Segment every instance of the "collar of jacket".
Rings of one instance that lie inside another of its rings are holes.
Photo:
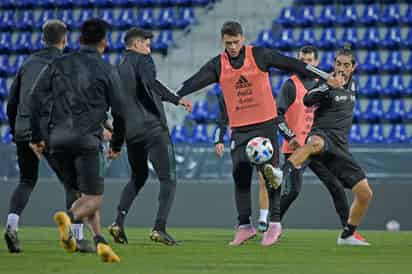
[[[244,58],[245,54],[245,46],[244,46],[240,49],[239,54],[237,57],[231,57],[229,53],[228,53],[226,49],[225,48],[225,52],[231,62],[234,61],[238,60],[239,59]]]
[[[49,52],[58,54],[62,54],[63,52],[64,51],[59,49],[59,48],[52,46],[46,46],[48,47],[44,47],[43,50]]]
[[[91,46],[81,45],[80,47],[80,51],[83,52],[95,53],[101,55],[99,51],[98,51],[96,47]]]

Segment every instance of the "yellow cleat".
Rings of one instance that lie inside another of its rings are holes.
[[[54,216],[55,223],[59,226],[58,227],[60,235],[60,241],[65,250],[69,251],[70,252],[75,252],[77,247],[75,238],[72,231],[72,227],[71,222],[69,217],[65,212],[61,211],[58,211]]]
[[[103,262],[117,263],[120,262],[120,257],[113,251],[109,245],[101,243],[98,243],[97,248],[97,254],[101,257]]]

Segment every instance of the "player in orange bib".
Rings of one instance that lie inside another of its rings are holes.
[[[237,22],[225,22],[221,30],[221,36],[225,50],[206,64],[194,75],[184,82],[182,87],[178,90],[177,94],[182,97],[201,89],[213,83],[219,82],[222,88],[222,92],[232,134],[230,147],[233,165],[233,176],[235,183],[235,196],[239,225],[234,240],[229,244],[235,246],[240,245],[256,235],[256,229],[250,224],[251,208],[251,183],[253,168],[246,155],[245,150],[247,142],[251,139],[259,136],[268,138],[271,142],[275,151],[272,158],[266,163],[257,167],[264,176],[268,190],[269,200],[269,226],[263,237],[261,244],[267,247],[276,243],[281,233],[280,214],[280,195],[281,173],[278,167],[277,120],[276,104],[272,92],[269,79],[269,68],[276,68],[293,73],[297,73],[314,78],[321,76],[326,79],[329,85],[338,86],[339,82],[335,78],[296,59],[285,56],[272,49],[248,46],[243,45],[245,40],[241,25]]]

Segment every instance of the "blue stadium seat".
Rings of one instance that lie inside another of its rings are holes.
[[[119,50],[123,48],[123,42],[121,38],[121,35],[117,35],[117,38],[113,38],[113,37],[115,33],[113,32],[109,32],[106,37],[107,41],[108,49],[111,51],[115,51]]]
[[[363,48],[370,49],[376,49],[380,44],[380,39],[381,41],[379,29],[377,28],[369,28],[365,30],[365,32],[363,37],[364,38],[359,40],[359,46]]]
[[[365,6],[365,8],[362,14],[363,15],[359,17],[359,22],[363,24],[369,25],[373,25],[377,23],[379,19],[380,15],[380,11],[379,6],[378,4],[372,4],[374,5],[369,5]]]
[[[14,4],[15,1],[13,0],[4,0],[0,1],[0,8],[4,8],[2,9],[8,8],[12,8]]]
[[[404,101],[403,99],[392,99],[389,106],[387,110],[384,114],[383,118],[392,122],[395,122],[402,121],[405,116],[406,110],[405,106]]]
[[[57,14],[57,18],[61,20],[70,28],[71,28],[74,26],[75,18],[74,20],[73,10],[71,9],[61,9]]]
[[[263,47],[274,48],[275,46],[275,39],[272,30],[266,29],[268,30],[262,30],[259,34],[255,42],[254,41],[254,45]]]
[[[42,35],[42,33],[40,32],[36,32],[38,33],[33,33],[32,36],[32,41],[34,41],[32,45],[33,50],[36,51],[42,48],[43,48]]]
[[[315,41],[315,45],[319,48],[326,49],[331,49],[335,47],[337,45],[336,30],[335,28],[324,28],[320,38]]]
[[[319,67],[324,70],[326,71],[330,71],[333,69],[334,59],[334,52],[330,51],[327,51],[322,54],[320,63]]]
[[[379,96],[382,92],[383,91],[383,87],[381,81],[381,76],[376,74],[371,74],[373,75],[369,75],[366,81],[364,86],[360,89],[360,94],[369,97],[375,97]]]
[[[381,23],[389,25],[393,25],[399,23],[401,15],[400,12],[400,8],[399,4],[391,4],[389,5],[383,5],[383,10],[382,14],[379,18]]]
[[[207,121],[208,115],[208,107],[207,102],[200,102],[198,101],[194,103],[192,112],[190,116],[191,116],[191,120],[192,119],[199,123],[204,123]]]
[[[401,22],[405,24],[412,25],[412,3],[410,3],[407,8],[405,12],[404,16],[401,17]]]
[[[341,13],[340,15],[336,17],[336,22],[339,24],[346,25],[344,26],[354,25],[359,19],[357,15],[357,13],[356,6],[352,5],[348,5],[346,6],[342,6],[341,9]]]
[[[305,27],[312,25],[315,21],[315,11],[313,6],[302,6],[299,10],[297,14],[296,19],[295,21],[297,25]]]
[[[225,134],[223,137],[223,142],[227,144],[228,142],[229,144],[230,138],[230,131],[228,127]],[[213,143],[217,140],[214,140],[214,138],[216,134],[216,132],[219,128],[220,127],[216,126],[213,131],[213,135],[209,137],[211,137],[211,143]]]
[[[4,52],[8,53],[9,52],[12,50],[12,42],[11,33],[9,32],[4,32],[0,33],[0,52]]]
[[[409,72],[412,72],[412,52],[409,56],[408,60],[406,61],[404,65],[404,69]]]
[[[410,78],[409,83],[406,87],[405,85],[405,88],[402,93],[403,96],[412,96],[412,78]]]
[[[7,128],[7,129],[4,135],[2,136],[1,137],[1,142],[4,144],[11,144],[13,139],[12,135],[11,134],[10,128]]]
[[[70,50],[74,50],[79,48],[80,47],[79,42],[77,38],[75,38],[75,34],[69,32],[67,36],[67,48]]]
[[[35,27],[39,29],[40,29],[47,20],[53,19],[55,18],[54,13],[54,11],[50,9],[46,9],[48,10],[42,10],[39,15],[38,18],[35,23]]]
[[[186,6],[190,4],[191,4],[191,0],[170,0],[170,3],[174,6]]]
[[[152,45],[155,49],[161,50],[165,50],[175,44],[173,36],[173,32],[170,30],[162,30],[155,39]]]
[[[140,9],[138,13],[137,20],[138,27],[139,26],[143,28],[152,28],[154,23],[153,12],[154,11],[150,8],[146,8],[144,9]]]
[[[215,0],[192,0],[192,4],[194,5],[203,6],[209,5],[208,4],[213,2]]]
[[[401,32],[399,27],[390,27],[392,28],[388,28],[384,38],[381,43],[383,47],[385,47],[391,49],[398,48],[400,47],[402,38],[401,37]]]
[[[156,28],[167,29],[175,26],[175,18],[174,9],[172,8],[164,8],[163,10],[162,8],[157,19],[154,24]]]
[[[34,17],[34,13],[30,10],[23,10],[25,11],[21,12],[17,18],[17,20],[15,23],[15,25],[17,29],[26,30],[32,29],[35,26],[34,21],[35,23]]]
[[[381,100],[379,99],[371,99],[368,104],[366,108],[362,113],[361,115],[361,119],[364,120],[371,122],[375,122],[380,121],[383,117],[383,105]]]
[[[315,35],[314,30],[311,28],[303,28],[296,43],[298,46],[299,47],[310,44],[314,44],[316,36],[315,38]]]
[[[363,139],[361,135],[361,128],[359,124],[353,124],[351,128],[351,129],[349,137],[350,143],[357,144],[362,143]]]
[[[353,112],[353,118],[355,122],[356,120],[356,122],[360,120],[361,120],[362,111],[361,108],[360,100],[357,100],[356,99],[355,104]]]
[[[279,38],[275,39],[275,47],[279,49],[289,49],[295,46],[295,42],[293,36],[293,30],[291,29],[283,29],[281,33]]]
[[[116,21],[117,22],[117,26],[121,28],[129,28],[134,25],[135,18],[134,14],[134,10],[129,8],[125,8],[127,9],[122,9],[122,11],[120,12],[118,17]]]
[[[105,9],[101,9],[99,12],[99,18],[104,20],[110,24],[110,25],[117,26],[117,20],[115,18],[113,9],[107,8]]]
[[[94,17],[94,11],[91,9],[81,9],[79,14],[78,17],[79,18],[75,18],[74,23],[74,27],[79,29],[83,22]]]
[[[357,28],[353,28],[351,27],[349,28],[345,28],[342,34],[342,36],[340,40],[339,41],[340,46],[342,47],[347,44],[351,44],[353,48],[358,46],[359,40],[358,35]]]
[[[401,53],[400,51],[391,51],[387,57],[386,62],[382,65],[382,69],[385,71],[393,73],[394,72],[399,72],[403,67],[403,63]]]
[[[394,74],[389,77],[386,87],[383,90],[382,94],[388,96],[392,97],[393,96],[397,96],[401,95],[404,89],[403,77],[402,76],[398,74]]]
[[[56,6],[60,8],[68,8],[70,7],[72,3],[70,2],[73,0],[55,0],[53,1],[55,5]]]
[[[203,143],[207,143],[211,140],[210,139],[207,132],[207,126],[203,124],[197,124],[193,129],[190,138],[191,143],[196,143],[194,144]]]
[[[9,62],[9,56],[7,55],[0,55],[0,76],[3,77],[7,77],[9,73],[8,74]]]
[[[275,95],[277,95],[279,92],[281,88],[284,83],[289,77],[290,76],[284,75],[280,77],[279,77],[276,83],[272,85],[272,93]]]
[[[366,55],[365,59],[363,63],[359,64],[358,69],[363,72],[372,73],[378,72],[378,71],[380,68],[382,63],[379,52],[377,51],[368,51]]]
[[[405,125],[403,124],[393,124],[391,127],[389,134],[386,139],[386,143],[390,144],[395,143],[404,143],[408,141],[408,138]]]
[[[177,125],[173,127],[171,133],[171,138],[173,143],[186,143],[188,138],[187,135],[185,128],[181,125]]]
[[[6,99],[8,94],[7,82],[6,78],[0,78],[0,101],[2,101]]]
[[[19,52],[27,52],[32,51],[33,47],[31,40],[31,33],[29,32],[19,32],[17,36],[16,42],[13,47],[12,47],[14,51]]]
[[[5,111],[5,109],[3,105],[3,102],[0,102],[0,124],[6,123],[8,121],[8,117]]]
[[[169,0],[151,0],[149,1],[151,5],[156,6],[164,6],[168,4],[169,4]]]
[[[320,15],[316,20],[317,23],[326,26],[330,26],[330,25],[335,23],[336,21],[336,6],[334,5],[327,5],[322,8]]]
[[[283,7],[278,18],[278,19],[274,21],[285,27],[289,27],[295,25],[296,19],[296,11],[294,7]]]
[[[220,85],[218,83],[214,84],[212,89],[208,91],[211,92],[217,96],[220,96],[222,92]]]
[[[0,29],[7,30],[13,28],[15,23],[14,20],[15,15],[14,10],[2,10],[0,14]]]
[[[410,27],[408,32],[405,38],[401,40],[401,46],[407,48],[411,48],[412,46],[412,27]]]
[[[194,10],[192,7],[183,7],[185,8],[180,8],[178,13],[178,17],[175,22],[175,26],[178,28],[185,28],[190,25],[195,23],[196,21]]]
[[[385,142],[383,128],[382,124],[371,124],[369,127],[368,131],[364,139],[364,142],[368,144],[372,144],[375,143],[380,144]]]

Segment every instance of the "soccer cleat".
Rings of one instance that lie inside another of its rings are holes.
[[[95,247],[88,241],[83,239],[84,240],[76,240],[76,252],[85,253],[95,253],[96,251]]]
[[[72,225],[69,216],[64,212],[62,211],[55,213],[54,218],[55,222],[58,226],[59,231],[60,235],[60,241],[65,250],[69,251],[70,252],[75,252],[77,247],[76,241],[72,230]]]
[[[354,233],[354,234],[346,238],[341,238],[340,235],[337,241],[337,245],[341,245],[358,246],[370,246],[370,244],[357,233]]]
[[[165,231],[158,230],[154,230],[151,232],[150,239],[155,242],[159,242],[163,243],[167,245],[179,245],[180,243],[173,239],[173,237]]]
[[[237,246],[241,245],[247,241],[255,237],[256,235],[256,229],[251,225],[241,225],[243,226],[239,226],[237,230],[235,235],[235,239],[228,244],[231,246]]]
[[[269,246],[273,245],[278,242],[279,239],[282,233],[282,228],[280,223],[270,223],[267,231],[264,234],[261,243],[262,246]]]
[[[18,253],[22,252],[22,249],[20,247],[20,243],[18,239],[18,235],[16,230],[12,230],[10,226],[7,226],[7,227],[4,234],[4,238],[6,242],[8,249],[10,253]]]
[[[268,186],[274,189],[277,189],[282,183],[282,171],[278,168],[273,167],[271,164],[265,164],[263,168],[263,170],[264,176],[267,182]]]
[[[267,222],[260,221],[258,225],[258,226],[257,230],[262,233],[267,231],[268,227],[268,226]]]
[[[112,249],[109,245],[102,243],[98,243],[97,246],[97,253],[101,258],[103,262],[117,263],[120,262],[120,258]]]
[[[128,241],[124,228],[115,223],[114,223],[110,225],[108,229],[110,234],[113,238],[116,243],[124,244],[128,244]]]
[[[367,240],[357,231],[355,231],[353,235],[356,236],[354,237],[360,240],[365,241]]]

